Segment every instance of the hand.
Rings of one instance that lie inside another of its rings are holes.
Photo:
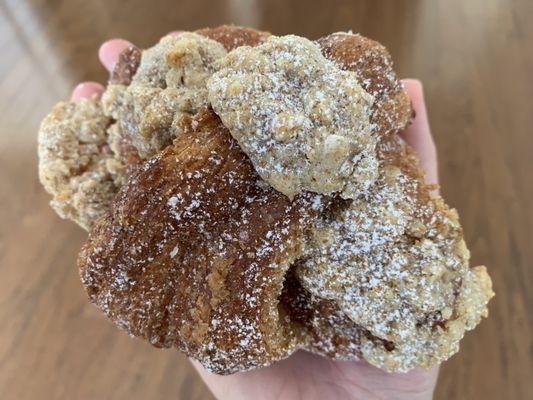
[[[197,361],[191,361],[204,381],[218,399],[250,399],[259,400],[282,399],[389,399],[431,399],[438,375],[438,366],[430,370],[416,369],[406,373],[387,373],[364,362],[333,361],[304,351],[300,351],[287,359],[279,362],[270,367],[228,376],[221,376],[207,372]],[[430,132],[421,83],[416,80],[404,80],[404,85],[412,100],[416,115],[415,122],[399,135],[415,150],[420,161],[420,165],[426,172],[427,183],[438,184],[436,153],[435,146]],[[115,39],[102,44],[99,53],[100,61],[110,72],[118,60],[119,53],[131,44],[125,40]],[[99,97],[105,89],[101,84],[93,82],[84,82],[75,87],[72,96],[73,101],[83,98]]]

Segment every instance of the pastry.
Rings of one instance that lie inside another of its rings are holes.
[[[53,195],[51,206],[61,217],[71,219],[86,229],[107,210],[124,178],[124,166],[115,156],[109,147],[107,131],[111,125],[111,119],[103,113],[101,107],[94,101],[85,99],[78,102],[58,103],[43,121],[40,128],[38,148],[39,156],[39,174],[41,182],[46,190]]]
[[[222,25],[214,28],[204,28],[196,31],[196,33],[207,37],[221,43],[228,52],[242,46],[256,46],[262,43],[270,36],[270,32],[259,31],[251,28],[229,25]]]
[[[202,34],[186,33],[178,37],[166,36],[156,45],[142,53],[134,45],[123,52],[111,75],[109,84],[101,100],[87,99],[77,102],[59,102],[43,121],[39,131],[39,174],[44,187],[54,197],[50,204],[62,218],[71,219],[87,230],[108,208],[118,189],[135,166],[170,144],[177,134],[181,117],[194,115],[206,101],[207,93],[204,80],[213,72],[215,61],[226,54],[225,45],[228,49],[243,44],[258,44],[267,37],[268,33],[232,26],[222,26],[214,29],[208,28],[200,30]]]
[[[287,357],[297,345],[291,325],[278,311],[277,304],[286,270],[301,253],[303,231],[321,211],[324,204],[320,195],[305,193],[292,201],[261,181],[248,159],[212,110],[203,108],[196,117],[184,123],[182,136],[162,152],[143,164],[120,191],[109,214],[96,222],[79,257],[80,276],[91,300],[116,323],[132,335],[142,337],[157,346],[166,347],[174,346],[199,360],[212,371],[227,373],[268,364],[278,359]]]
[[[350,360],[363,359],[387,371],[405,371],[418,366],[429,367],[455,354],[464,332],[477,325],[493,292],[484,267],[470,268],[457,214],[425,185],[414,155],[395,133],[408,124],[414,112],[384,46],[358,35],[339,32],[313,42],[294,36],[277,37],[245,28],[224,26],[165,38],[151,50],[125,49],[102,99],[59,104],[42,123],[40,134],[40,173],[45,188],[55,196],[51,204],[61,216],[70,218],[91,231],[78,259],[81,279],[91,301],[122,329],[159,347],[173,347],[200,361],[207,368],[222,375],[269,365],[301,348],[336,359]]]
[[[110,84],[101,98],[104,112],[120,123],[121,131],[126,132],[141,158],[146,159],[171,144],[172,139],[179,134],[179,122],[183,116],[195,114],[206,101],[207,93],[205,87],[205,82],[215,69],[216,61],[225,56],[227,52],[220,43],[195,33],[184,33],[179,36],[165,36],[156,46],[144,51],[137,70],[128,85]]]
[[[441,198],[430,194],[432,187],[424,184],[422,171],[417,168],[415,156],[397,135],[382,138],[378,148],[380,162],[379,177],[369,191],[356,200],[339,204],[336,209],[318,219],[309,233],[308,250],[295,267],[294,273],[303,287],[315,298],[335,303],[347,320],[364,329],[357,348],[353,347],[353,353],[339,352],[335,358],[349,359],[359,355],[372,364],[389,371],[407,371],[417,366],[428,367],[447,359],[458,351],[459,341],[467,330],[473,329],[487,313],[486,305],[492,294],[490,279],[484,267],[469,268],[469,253],[464,242],[457,212],[447,206]],[[319,352],[331,353],[319,344],[313,347]]]
[[[392,60],[386,48],[377,42],[357,34],[338,32],[317,40],[325,57],[333,61],[341,68],[354,72],[363,88],[374,97],[373,108],[371,118],[374,128],[379,136],[394,133],[404,128],[413,116],[413,109],[409,106],[410,101],[400,81],[394,71]]]
[[[244,46],[235,50],[222,60],[220,68],[207,83],[210,104],[237,141],[242,149],[250,158],[260,176],[274,188],[291,198],[302,191],[310,191],[326,194],[340,192],[343,197],[352,198],[370,186],[375,178],[377,167],[375,152],[377,135],[373,135],[370,122],[373,97],[359,85],[356,74],[339,68],[335,63],[325,58],[317,44],[307,39],[291,35],[282,37],[271,36],[263,45],[255,47]]]

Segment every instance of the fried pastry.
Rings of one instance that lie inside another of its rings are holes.
[[[303,232],[322,210],[324,202],[321,195],[307,193],[290,200],[261,181],[250,162],[212,110],[204,108],[194,119],[184,122],[184,131],[180,139],[143,165],[120,191],[109,214],[96,222],[79,257],[80,276],[91,301],[104,311],[109,318],[132,335],[141,337],[160,347],[175,347],[197,359],[213,372],[226,373],[265,365],[289,355],[297,345],[296,337],[289,320],[279,313],[277,306],[286,270],[301,253]]]
[[[107,131],[112,122],[103,112],[96,102],[84,99],[78,102],[62,102],[57,104],[43,121],[41,125],[38,144],[40,180],[46,190],[54,196],[51,202],[52,208],[63,218],[71,219],[87,230],[92,222],[104,214],[112,201],[117,189],[123,182],[123,164],[116,159],[108,144]]]
[[[195,31],[199,34],[221,43],[228,52],[242,46],[256,46],[263,43],[270,35],[271,33],[250,28],[231,25],[222,25],[214,28],[205,28]]]
[[[269,33],[233,26],[223,26],[215,28],[206,28],[194,33],[185,33],[178,37],[166,36],[155,47],[142,51],[132,45],[122,53],[111,75],[109,83],[101,101],[85,99],[79,102],[60,102],[43,121],[39,131],[39,174],[44,187],[54,198],[50,204],[62,218],[71,219],[87,230],[108,208],[118,189],[134,167],[168,145],[178,133],[179,123],[182,117],[194,115],[206,100],[205,80],[214,70],[215,61],[226,54],[225,45],[229,50],[236,46],[258,44],[267,37]]]
[[[358,344],[353,354],[341,353],[337,358],[350,358],[361,356],[372,364],[389,371],[406,371],[418,366],[429,367],[448,358],[458,351],[458,343],[466,331],[474,328],[487,313],[486,304],[492,295],[491,282],[485,267],[469,268],[469,253],[464,242],[456,210],[449,208],[439,196],[430,196],[431,187],[424,184],[422,171],[418,169],[415,157],[398,136],[385,136],[379,146],[380,169],[377,181],[367,193],[351,202],[338,203],[335,209],[319,218],[309,233],[308,253],[296,264],[294,273],[302,285],[313,297],[335,303],[348,320],[361,329],[352,332],[349,342]],[[320,343],[312,348],[330,355],[330,348],[322,349]],[[351,332],[344,328],[343,333]]]
[[[304,287],[317,299],[334,300],[345,316],[359,327],[348,341],[371,363],[390,371],[405,371],[417,366],[429,367],[455,353],[465,331],[475,326],[486,312],[486,304],[492,295],[489,278],[483,267],[469,270],[469,258],[456,212],[445,205],[441,198],[431,197],[414,158],[398,136],[387,134],[396,127],[390,116],[380,118],[389,103],[404,102],[394,89],[374,87],[379,100],[374,121],[382,122],[375,131],[381,133],[379,150],[371,143],[368,153],[380,155],[380,166],[370,165],[370,170],[379,177],[377,181],[370,179],[362,189],[346,196],[342,187],[331,187],[325,191],[320,179],[306,175],[306,166],[326,182],[336,184],[331,177],[365,182],[361,175],[349,173],[344,177],[337,169],[322,169],[309,154],[309,148],[326,158],[344,161],[341,154],[330,154],[313,135],[323,133],[325,140],[338,136],[342,128],[308,123],[305,118],[322,123],[329,110],[345,123],[350,121],[330,99],[321,82],[327,81],[341,99],[350,97],[334,77],[314,78],[316,53],[310,43],[290,37],[272,37],[259,47],[238,49],[223,60],[224,67],[208,80],[209,98],[215,110],[263,178],[275,188],[290,196],[303,188],[316,192],[340,192],[341,197],[352,197],[353,201],[334,200],[334,210],[325,214],[309,232],[308,251],[298,265],[294,273]],[[342,57],[330,38],[327,52],[331,58]],[[348,130],[356,140],[362,135],[361,126],[353,125]],[[364,123],[364,117],[351,108],[348,113]],[[367,170],[348,158],[357,172]],[[345,42],[355,36],[335,35]],[[408,114],[399,110],[395,117],[406,118]],[[317,90],[322,95],[319,103],[313,95]],[[321,107],[306,107],[306,101]],[[294,119],[283,117],[288,113],[295,114]],[[463,302],[468,292],[468,310]],[[278,137],[279,132],[288,133],[288,137]],[[318,74],[328,76],[325,68]],[[317,85],[309,88],[308,80]],[[340,146],[349,149],[348,142]],[[313,347],[321,350],[318,342]]]
[[[374,365],[392,372],[409,370],[417,366],[428,368],[447,359],[459,350],[459,342],[467,331],[472,329],[488,314],[487,303],[493,295],[491,280],[484,266],[469,268],[469,256],[456,210],[450,209],[441,197],[432,195],[434,186],[424,184],[424,176],[411,149],[394,133],[403,128],[414,112],[408,106],[409,100],[394,72],[388,51],[379,43],[355,34],[336,33],[318,40],[325,56],[344,68],[355,71],[364,89],[374,96],[372,119],[375,131],[381,138],[378,144],[379,177],[370,190],[352,202],[334,202],[328,213],[323,215],[309,233],[309,253],[291,269],[302,287],[299,292],[308,309],[329,309],[327,313],[315,312],[304,324],[311,340],[308,349],[336,359],[351,360],[363,358]]]
[[[103,95],[102,104],[104,112],[120,123],[121,131],[126,133],[142,159],[148,158],[172,143],[173,138],[179,135],[179,123],[182,117],[194,115],[207,100],[206,80],[215,71],[217,61],[226,55],[226,51],[220,43],[197,34],[186,32],[176,36],[165,36],[156,46],[144,51],[137,69],[128,85],[110,84]]]
[[[408,124],[413,114],[411,103],[393,69],[389,54],[382,45],[358,35],[339,32],[313,42],[293,36],[279,38],[247,28],[224,26],[166,38],[145,52],[131,46],[122,53],[101,101],[95,100],[59,104],[43,122],[40,132],[40,172],[43,185],[54,197],[52,204],[63,217],[71,218],[91,231],[78,259],[81,279],[90,299],[118,326],[158,347],[174,347],[199,360],[209,370],[223,374],[265,366],[290,355],[297,349],[306,349],[338,360],[364,359],[387,371],[405,371],[417,366],[429,367],[456,352],[460,338],[486,315],[486,304],[493,293],[484,267],[468,268],[468,256],[456,212],[448,208],[440,197],[432,197],[410,149],[394,134]]]
[[[374,96],[374,101],[371,119],[375,131],[380,137],[387,134],[394,133],[404,128],[413,116],[413,111],[410,105],[410,100],[401,83],[393,69],[393,64],[390,55],[384,46],[375,41],[358,34],[339,32],[321,38],[317,41],[320,46],[325,57],[333,61],[342,68],[355,73],[361,85],[366,91]]]

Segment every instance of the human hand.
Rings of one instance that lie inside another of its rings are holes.
[[[221,376],[207,372],[197,361],[191,361],[199,374],[218,399],[250,399],[258,400],[277,399],[381,399],[431,399],[437,378],[438,366],[428,370],[416,369],[406,373],[387,373],[364,362],[335,361],[300,350],[292,356],[269,367],[228,376]],[[415,122],[399,135],[414,149],[419,158],[421,167],[425,170],[428,183],[438,183],[435,145],[430,132],[421,83],[417,80],[404,80],[405,87],[412,100],[416,115]],[[131,44],[118,38],[104,43],[100,48],[99,59],[110,72],[118,60],[119,53]],[[78,85],[73,91],[72,100],[101,96],[104,88],[101,84],[93,82],[85,82]]]

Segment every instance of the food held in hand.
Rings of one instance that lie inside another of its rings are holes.
[[[406,371],[418,366],[429,368],[457,353],[460,339],[487,314],[487,304],[492,294],[491,281],[484,267],[471,268],[458,216],[426,183],[412,150],[395,134],[409,124],[414,112],[384,46],[352,33],[336,33],[315,41],[291,35],[278,37],[246,28],[226,26],[166,37],[144,52],[134,47],[124,50],[101,99],[59,103],[43,121],[39,134],[40,177],[44,187],[53,195],[52,206],[61,217],[71,219],[90,232],[78,259],[79,273],[90,300],[122,329],[159,347],[173,347],[200,361],[207,368],[222,375],[267,366],[301,348],[338,360],[363,360],[388,371]]]

